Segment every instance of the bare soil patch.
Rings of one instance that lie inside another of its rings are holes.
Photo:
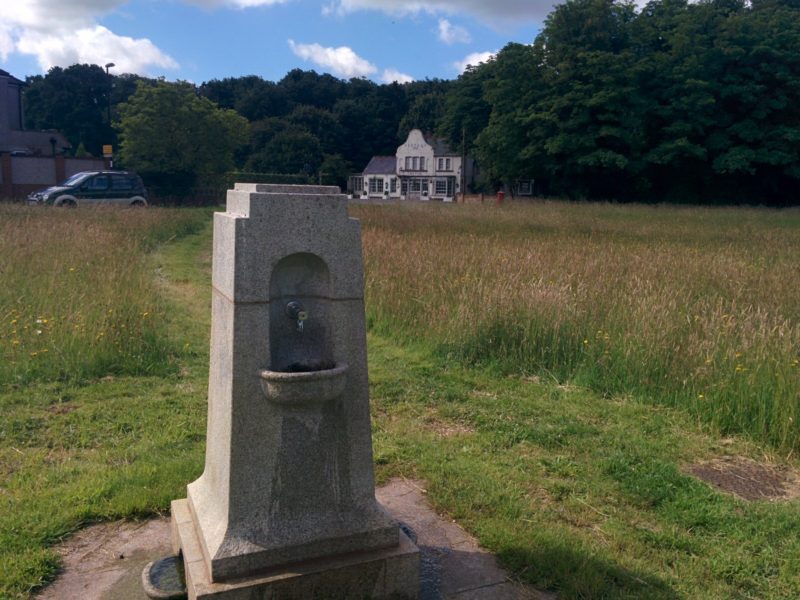
[[[786,466],[764,464],[744,457],[728,456],[708,462],[689,466],[688,472],[719,490],[733,494],[745,500],[752,501],[762,500],[771,501],[785,501],[800,497],[800,475],[797,471]]]
[[[425,423],[425,428],[439,436],[446,438],[458,435],[465,435],[474,433],[474,430],[470,427],[462,423],[441,421],[436,421]]]

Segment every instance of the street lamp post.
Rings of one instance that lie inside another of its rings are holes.
[[[109,86],[107,111],[108,113],[108,122],[110,128],[111,126],[111,100],[112,88],[113,88],[110,76],[109,69],[115,66],[115,63],[111,62],[105,64],[105,68]]]

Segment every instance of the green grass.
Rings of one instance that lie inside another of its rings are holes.
[[[50,546],[84,524],[100,520],[151,515],[165,510],[171,500],[184,494],[185,485],[200,473],[205,437],[204,399],[207,374],[208,286],[194,286],[196,278],[208,279],[210,255],[196,250],[197,244],[207,246],[209,235],[209,211],[155,211],[147,211],[147,227],[123,226],[117,219],[143,216],[145,211],[105,211],[101,214],[66,213],[90,219],[90,227],[116,240],[121,245],[130,244],[143,251],[135,256],[125,285],[114,277],[119,288],[102,285],[82,297],[88,306],[107,306],[117,315],[123,307],[143,300],[152,311],[147,322],[154,324],[152,333],[140,327],[138,335],[155,335],[161,346],[148,360],[163,360],[169,366],[152,369],[146,360],[121,369],[99,357],[96,349],[82,356],[92,365],[71,373],[55,368],[27,368],[25,385],[15,377],[0,387],[0,564],[0,598],[20,598],[55,575],[58,563]],[[88,311],[84,305],[69,308],[71,315],[83,311],[88,328],[96,330],[109,324],[104,310]],[[50,222],[51,214],[23,212],[5,215],[34,226],[41,219],[56,231],[64,231],[62,225]],[[38,284],[52,291],[58,267],[27,283],[26,292]],[[168,254],[154,253],[159,243],[179,235],[182,243]],[[103,252],[116,245],[97,248],[96,265],[108,264]],[[70,283],[64,285],[64,297],[75,297]],[[37,253],[27,248],[17,251],[16,258]],[[96,273],[86,277],[87,284],[103,276]],[[127,342],[142,351],[136,338]],[[53,300],[36,293],[43,304]],[[62,257],[63,265],[72,264],[71,257]],[[25,305],[30,299],[20,295],[20,304]],[[144,292],[144,299],[128,296]]]
[[[419,309],[403,305],[397,321],[389,321],[376,286],[386,271],[376,267],[383,240],[373,219],[394,219],[392,212],[371,214],[364,222],[371,328],[369,350],[374,449],[378,481],[397,476],[422,478],[434,507],[474,533],[521,580],[558,592],[560,598],[800,598],[800,519],[798,502],[745,502],[715,491],[686,474],[688,464],[730,454],[784,464],[770,448],[741,437],[723,437],[695,410],[647,403],[652,399],[607,389],[601,393],[545,370],[535,377],[531,368],[505,368],[494,359],[478,361],[457,352],[458,344],[435,336],[448,329],[446,311],[413,341],[401,319]],[[0,598],[20,598],[55,575],[58,564],[51,545],[90,521],[160,514],[202,470],[208,357],[210,226],[149,248],[146,263],[161,310],[156,329],[170,350],[171,368],[164,373],[100,374],[96,377],[33,379],[25,386],[12,382],[0,388],[0,585]],[[608,223],[643,220],[609,207]],[[416,287],[404,294],[406,304],[427,303]],[[416,237],[416,215],[404,233],[390,239],[402,247],[403,236]],[[502,213],[512,231],[523,226],[517,213]],[[476,213],[473,235],[482,248],[480,214]],[[662,227],[679,216],[653,212]],[[440,216],[433,206],[428,221],[435,225]],[[724,236],[710,224],[708,236]],[[480,322],[464,321],[464,330]],[[581,352],[584,337],[575,336]]]
[[[0,205],[0,268],[3,284],[0,288],[0,384],[21,384],[43,380],[78,380],[110,374],[166,374],[176,367],[171,359],[174,349],[161,326],[166,310],[151,272],[146,266],[152,248],[165,240],[195,232],[207,218],[207,211],[147,210],[114,210],[90,207],[67,211],[46,210],[14,205]]]
[[[762,458],[760,449],[738,440],[709,436],[683,411],[646,405],[623,397],[605,399],[585,389],[536,382],[522,377],[498,377],[490,371],[448,365],[424,349],[401,349],[382,338],[372,336],[370,348],[375,454],[381,481],[395,474],[425,479],[429,498],[436,506],[478,536],[522,580],[557,591],[563,598],[793,598],[800,594],[799,504],[747,503],[715,491],[685,473],[682,468],[697,461],[730,454]]]
[[[540,202],[502,206],[358,206],[356,212],[364,224],[368,316],[375,330],[410,340],[424,339],[441,356],[469,364],[491,367],[502,373],[534,374],[563,383],[580,384],[605,395],[630,394],[661,404],[682,407],[725,433],[743,433],[787,453],[800,451],[800,300],[796,284],[800,277],[800,210],[678,208]]]

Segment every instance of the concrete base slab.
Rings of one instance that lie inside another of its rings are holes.
[[[395,518],[405,524],[415,537],[421,554],[421,573],[420,600],[555,600],[557,595],[516,582],[510,573],[501,568],[493,555],[480,547],[476,540],[451,520],[438,515],[427,502],[423,482],[403,479],[396,479],[376,489],[376,496]],[[37,600],[57,600],[76,598],[83,600],[148,600],[141,586],[142,571],[147,562],[172,554],[169,519],[163,518],[140,523],[119,522],[94,525],[83,529],[57,548],[64,565],[63,571],[55,581],[33,597]]]
[[[183,552],[188,600],[300,600],[309,599],[340,600],[360,599],[381,600],[409,600],[418,598],[419,578],[419,550],[404,533],[400,533],[400,543],[397,547],[362,553],[355,553],[308,561],[267,571],[260,575],[212,583],[186,499],[172,502],[173,549]]]

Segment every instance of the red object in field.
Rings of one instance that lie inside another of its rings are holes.
[[[499,205],[503,203],[505,195],[505,191],[498,191],[497,193],[496,200],[496,204]]]

